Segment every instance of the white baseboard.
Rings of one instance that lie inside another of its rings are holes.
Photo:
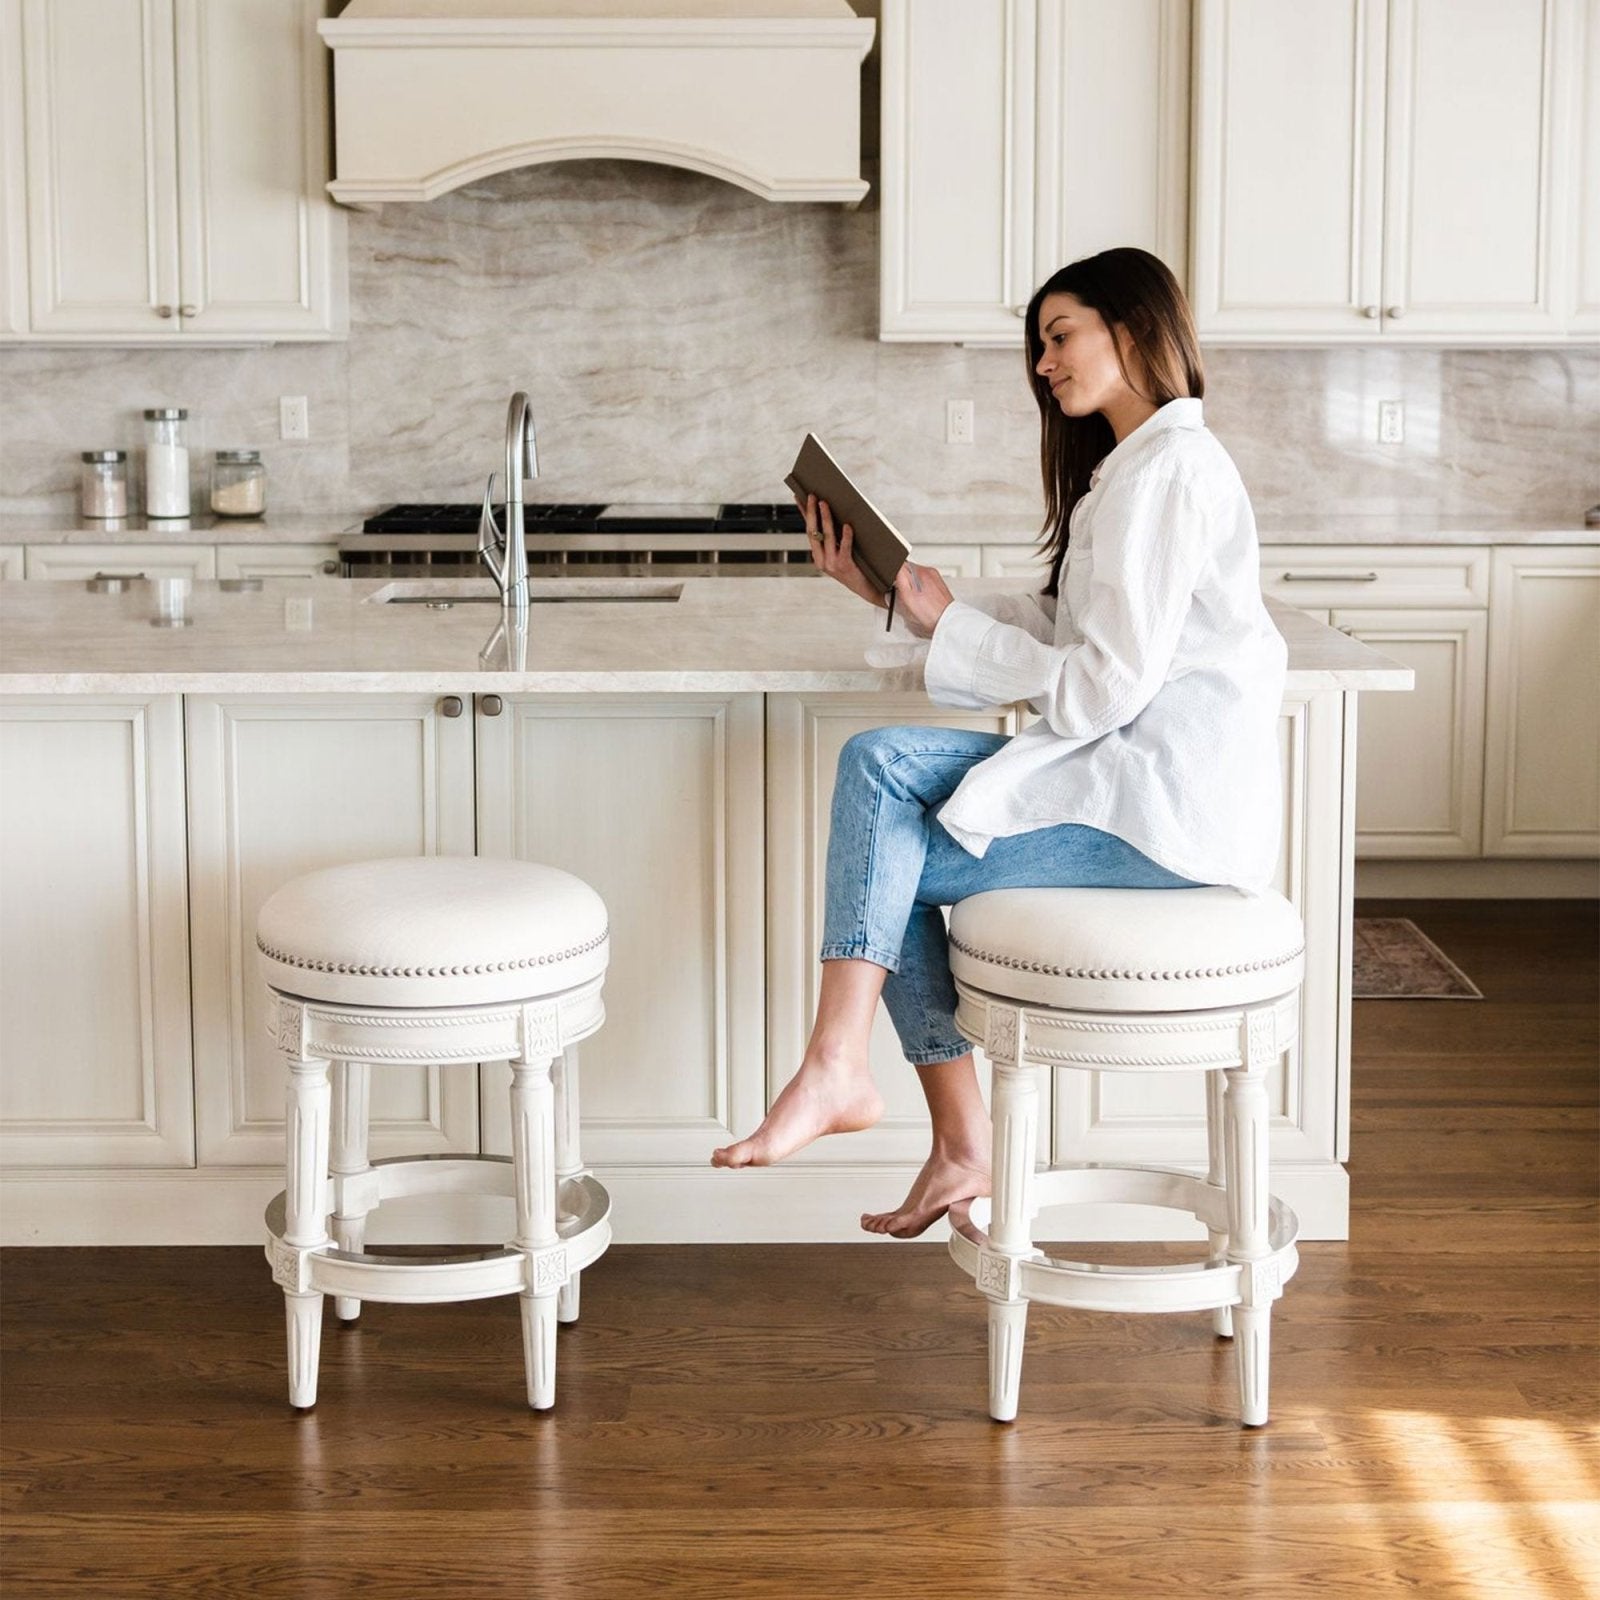
[[[640,1168],[595,1169],[612,1196],[614,1236],[618,1243],[769,1243],[880,1242],[859,1230],[860,1211],[887,1209],[904,1197],[914,1166],[779,1167],[741,1173]],[[0,1176],[0,1243],[7,1245],[202,1245],[262,1243],[264,1206],[283,1185],[283,1171],[258,1167],[185,1171],[15,1171]],[[510,1233],[509,1200],[479,1196],[450,1195],[392,1202],[369,1224],[369,1242],[492,1242]],[[1273,1169],[1272,1188],[1300,1217],[1302,1239],[1348,1239],[1349,1178],[1342,1165],[1329,1163],[1280,1163]],[[1204,1239],[1204,1229],[1181,1214],[1140,1206],[1075,1207],[1040,1236],[1092,1240]],[[940,1223],[926,1237],[948,1237]]]
[[[1360,857],[1355,863],[1354,890],[1355,898],[1562,899],[1600,898],[1600,860],[1392,860]]]

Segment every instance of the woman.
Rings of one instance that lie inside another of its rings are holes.
[[[868,1067],[868,1033],[880,994],[931,1108],[933,1151],[897,1210],[861,1217],[866,1230],[913,1238],[959,1201],[989,1192],[990,1130],[969,1045],[958,1032],[942,907],[983,890],[1031,885],[1183,889],[1216,883],[1259,894],[1275,870],[1282,821],[1278,729],[1287,651],[1262,602],[1253,511],[1233,462],[1202,421],[1203,373],[1190,310],[1171,272],[1149,252],[1121,247],[1069,264],[1038,288],[1025,314],[1030,380],[1040,408],[1049,582],[1040,593],[955,600],[937,570],[907,561],[896,579],[897,612],[915,636],[929,639],[925,689],[937,704],[970,709],[1026,701],[1039,718],[1015,737],[936,727],[894,727],[857,734],[842,749],[832,809],[819,1006],[803,1062],[755,1133],[713,1153],[714,1166],[739,1167],[778,1162],[821,1135],[867,1128],[884,1109]],[[851,561],[851,527],[835,531],[827,504],[804,506],[815,563],[866,601],[883,605]]]

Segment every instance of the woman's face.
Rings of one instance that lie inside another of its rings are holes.
[[[1112,330],[1097,312],[1067,292],[1049,293],[1041,303],[1038,315],[1043,351],[1035,370],[1048,384],[1062,413],[1081,418],[1099,412],[1118,412],[1128,402],[1143,399],[1129,385],[1119,368]],[[1137,357],[1125,329],[1115,330],[1131,375],[1139,372]]]

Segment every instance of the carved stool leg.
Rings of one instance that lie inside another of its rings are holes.
[[[568,1181],[578,1178],[583,1172],[580,1150],[579,1049],[575,1045],[567,1048],[554,1062],[552,1071],[555,1105],[555,1164],[558,1217],[562,1188]],[[575,1323],[579,1317],[581,1274],[573,1271],[559,1290],[557,1316],[560,1323]]]
[[[369,1171],[368,1148],[370,1066],[368,1062],[335,1060],[332,1066],[332,1168],[334,1209],[333,1238],[340,1251],[362,1253],[369,1201],[361,1188],[348,1181]],[[335,1297],[335,1316],[348,1323],[360,1315],[361,1301],[354,1297]]]
[[[290,1059],[286,1114],[286,1222],[284,1244],[300,1251],[328,1245],[325,1210],[329,1147],[330,1090],[325,1059]],[[315,1405],[319,1360],[323,1293],[298,1291],[285,1288],[290,1396],[291,1404],[303,1410]]]
[[[1246,1015],[1245,1065],[1226,1070],[1225,1108],[1227,1185],[1230,1232],[1227,1260],[1247,1266],[1241,1277],[1241,1303],[1234,1308],[1235,1338],[1243,1424],[1256,1427],[1267,1422],[1271,1305],[1277,1291],[1253,1266],[1269,1252],[1269,1136],[1266,1082],[1272,1023],[1271,1013],[1264,1010]]]
[[[989,1238],[995,1254],[981,1266],[979,1286],[988,1296],[989,1370],[989,1413],[995,1421],[1011,1421],[1017,1416],[1027,1302],[1021,1295],[1019,1261],[1032,1253],[1033,1178],[1036,1155],[1039,1094],[1036,1069],[1024,1064],[1023,1011],[991,1005],[986,1046],[993,1068],[992,1105],[993,1140],[992,1149],[993,1198]]]
[[[533,1063],[518,1061],[512,1063],[511,1112],[516,1193],[517,1229],[512,1244],[527,1256],[527,1283],[520,1295],[528,1401],[533,1409],[549,1409],[555,1402],[557,1295],[565,1274],[552,1252],[557,1243],[554,1139],[554,1100],[550,1060]]]
[[[1222,1071],[1210,1071],[1205,1074],[1208,1153],[1207,1184],[1225,1189],[1226,1181],[1224,1110],[1223,1102],[1225,1081]],[[1218,1266],[1226,1264],[1229,1235],[1226,1229],[1208,1228],[1209,1253],[1208,1266]],[[1233,1332],[1231,1306],[1216,1307],[1212,1313],[1214,1333],[1221,1337],[1231,1337]]]

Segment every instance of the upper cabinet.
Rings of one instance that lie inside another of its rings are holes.
[[[1138,244],[1163,258],[1182,279],[1187,245],[1189,42],[1187,0],[882,0],[882,55],[880,339],[1018,346],[1021,317],[1037,284],[1071,259],[1116,245]]]
[[[342,338],[347,326],[344,216],[328,199],[328,59],[315,28],[324,8],[317,0],[0,0],[0,337],[48,342],[158,344]]]
[[[1597,325],[1595,152],[1597,0],[1196,0],[1191,295],[1198,328],[1208,342],[1300,343],[1377,342],[1513,344],[1563,341]]]

